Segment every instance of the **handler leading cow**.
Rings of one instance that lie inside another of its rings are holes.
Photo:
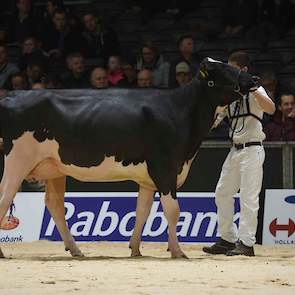
[[[176,233],[176,226],[179,216],[179,208],[175,191],[184,183],[193,160],[200,146],[202,140],[207,134],[212,124],[216,106],[228,104],[257,87],[257,82],[253,77],[230,66],[207,58],[200,65],[200,80],[195,80],[188,86],[174,90],[134,90],[123,89],[91,90],[19,91],[0,101],[0,116],[5,158],[3,177],[0,186],[0,221],[2,220],[12,202],[19,187],[24,179],[46,179],[46,191],[45,202],[55,222],[67,249],[75,256],[82,256],[65,222],[64,205],[65,179],[67,175],[82,181],[114,181],[133,180],[140,185],[137,209],[137,220],[131,243],[133,255],[139,255],[140,236],[147,209],[143,210],[141,203],[152,202],[155,190],[160,192],[164,214],[168,221],[169,235],[169,246],[172,257],[185,257],[179,246]],[[4,255],[0,248],[0,257]]]

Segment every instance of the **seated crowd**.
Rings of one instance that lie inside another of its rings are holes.
[[[45,12],[40,20],[33,13],[32,0],[16,0],[17,12],[13,15],[7,31],[2,38],[0,45],[0,97],[6,95],[7,91],[49,88],[85,88],[102,89],[111,87],[140,88],[173,88],[188,85],[197,74],[202,56],[195,51],[194,37],[187,33],[179,37],[177,44],[178,54],[172,59],[165,58],[153,40],[145,40],[135,57],[132,52],[129,56],[123,56],[116,32],[96,16],[92,11],[86,12],[80,17],[66,10],[61,0],[47,0]],[[265,132],[268,140],[295,140],[295,107],[294,94],[286,87],[280,86],[273,71],[261,73],[262,83],[269,95],[277,104],[277,111],[272,118],[265,118]],[[227,24],[221,35],[234,35],[242,32],[248,24],[246,20],[229,18],[231,21]],[[9,48],[7,44],[16,43],[20,44],[21,50],[16,64],[10,61]],[[66,68],[59,67],[65,63]],[[238,24],[241,20],[244,24]]]

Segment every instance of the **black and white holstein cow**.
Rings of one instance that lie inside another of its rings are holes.
[[[179,208],[175,192],[184,182],[203,138],[207,135],[213,122],[216,106],[228,104],[250,91],[257,83],[253,77],[226,64],[206,58],[200,65],[200,77],[187,86],[173,90],[139,89],[71,90],[41,90],[13,92],[0,102],[0,123],[4,146],[4,172],[0,187],[0,222],[5,215],[24,179],[39,179],[46,180],[45,202],[54,220],[66,247],[74,257],[83,255],[77,246],[65,222],[64,199],[66,175],[82,181],[117,181],[132,180],[138,183],[140,187],[138,196],[136,224],[130,244],[133,256],[140,255],[139,248],[142,228],[148,216],[155,191],[160,193],[163,210],[168,222],[169,236],[169,247],[172,257],[184,257],[177,240],[176,227],[179,216]],[[0,257],[4,255],[0,248]]]

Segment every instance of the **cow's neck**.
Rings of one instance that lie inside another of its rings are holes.
[[[191,133],[191,138],[192,140],[190,148],[190,152],[189,157],[193,157],[198,150],[202,142],[206,137],[210,131],[214,120],[214,116],[217,105],[218,97],[220,97],[220,91],[217,91],[217,89],[213,89],[201,84],[199,84],[197,92],[197,97],[194,106],[190,115]]]

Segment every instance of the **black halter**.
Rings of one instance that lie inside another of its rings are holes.
[[[229,104],[228,106],[227,109],[228,110],[229,128],[230,128],[232,132],[231,136],[231,140],[232,140],[235,132],[236,132],[238,121],[241,117],[243,120],[242,125],[238,131],[239,132],[241,132],[245,126],[245,118],[249,116],[251,116],[261,122],[262,120],[261,118],[251,112],[250,108],[249,97],[249,93],[248,93],[245,99],[246,112],[244,112],[244,99],[240,99],[240,100],[236,102],[235,108],[232,115]],[[242,106],[243,113],[241,115],[240,112]],[[234,126],[233,125],[233,120],[236,119]]]
[[[231,91],[238,93],[241,97],[245,96],[239,91],[241,90],[240,87],[239,80],[241,72],[241,70],[239,70],[236,77],[234,85],[220,85],[216,83],[212,80],[208,80],[207,82],[207,86],[211,88],[215,87],[230,88],[233,90]]]

